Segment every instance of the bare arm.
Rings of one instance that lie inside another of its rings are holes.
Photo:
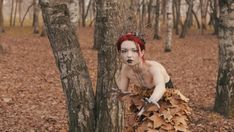
[[[166,90],[165,85],[165,80],[162,72],[158,69],[154,67],[152,68],[150,69],[152,70],[150,70],[153,75],[153,80],[155,84],[155,88],[152,94],[149,99],[149,101],[156,104],[162,97]]]
[[[118,78],[119,84],[118,82],[119,85],[118,86],[122,93],[123,92],[127,92],[128,89],[129,79],[127,76],[127,72],[125,68],[123,66],[123,69],[121,71],[119,79]]]

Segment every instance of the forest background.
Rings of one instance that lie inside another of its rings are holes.
[[[190,99],[189,105],[193,110],[189,120],[189,127],[191,131],[233,131],[234,122],[233,118],[229,118],[224,113],[220,114],[214,111],[219,63],[219,44],[218,37],[217,20],[220,16],[220,5],[218,1],[214,0],[183,0],[173,1],[171,12],[165,1],[155,0],[124,1],[119,0],[120,6],[119,10],[125,14],[121,18],[127,30],[133,29],[144,33],[147,43],[146,58],[158,61],[164,65],[170,74],[175,85],[182,93]],[[66,101],[67,96],[64,93],[60,78],[61,73],[56,66],[56,61],[54,57],[50,43],[46,35],[39,4],[37,0],[0,0],[0,32],[0,73],[0,112],[1,116],[0,121],[0,131],[68,131],[69,127],[68,119],[69,117]],[[96,23],[98,22],[95,16],[98,11],[98,5],[95,0],[56,1],[68,5],[69,9],[73,9],[71,2],[74,5],[77,16],[73,25],[73,29],[77,29],[77,33],[78,39],[85,61],[87,65],[93,88],[96,89],[98,72],[98,48],[95,36]],[[103,4],[109,0],[103,0]],[[171,25],[172,29],[168,29]]]

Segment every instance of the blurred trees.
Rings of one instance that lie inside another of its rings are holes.
[[[192,27],[198,28],[202,33],[206,30],[212,28],[214,31],[214,33],[217,33],[217,27],[218,19],[219,15],[218,0],[173,0],[173,6],[172,10],[173,20],[173,26],[177,35],[179,34],[181,38],[185,37],[189,33],[188,30]],[[122,5],[126,10],[126,15],[129,19],[123,19],[127,21],[132,21],[134,26],[138,28],[131,29],[138,32],[144,32],[145,28],[151,28],[154,32],[153,38],[158,39],[160,38],[160,30],[166,28],[167,18],[167,13],[166,9],[167,1],[161,0],[131,0],[129,1],[125,1],[126,5]],[[40,18],[40,14],[37,10],[38,6],[34,6],[34,8],[29,8],[31,4],[39,0],[28,0],[30,1],[22,0],[15,0],[7,1],[5,0],[5,5],[4,10],[8,10],[8,14],[11,26],[15,26],[17,18],[23,25],[24,19],[29,19],[33,18],[33,32],[36,33],[39,29],[37,25],[37,14],[39,14],[39,20]],[[75,3],[74,5],[70,4],[72,8],[69,7],[69,11],[71,9],[77,8],[77,10],[75,18],[78,26],[84,27],[88,25],[92,26],[95,20],[98,21],[98,17],[96,20],[95,15],[97,10],[95,6],[96,0],[70,0],[72,1],[64,0],[58,0],[58,2],[68,3],[71,2]],[[28,18],[27,15],[26,10],[28,10]],[[196,25],[192,24],[196,21]],[[97,48],[95,44],[93,48]],[[20,14],[25,13],[24,16]],[[38,24],[42,26],[44,24]]]
[[[3,11],[3,0],[0,0],[0,33],[5,31],[4,28],[4,24]]]

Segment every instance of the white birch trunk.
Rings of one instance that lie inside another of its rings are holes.
[[[168,0],[167,3],[167,7],[166,5],[167,9],[167,30],[166,35],[165,48],[165,52],[170,52],[171,50],[172,40],[173,22],[172,6],[173,4],[172,5],[172,0]]]

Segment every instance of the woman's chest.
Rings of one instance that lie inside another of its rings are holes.
[[[151,75],[150,72],[146,71],[140,72],[136,72],[130,71],[128,75],[129,78],[131,83],[132,83],[140,87],[142,87],[151,88],[155,86],[153,79],[152,73]]]

